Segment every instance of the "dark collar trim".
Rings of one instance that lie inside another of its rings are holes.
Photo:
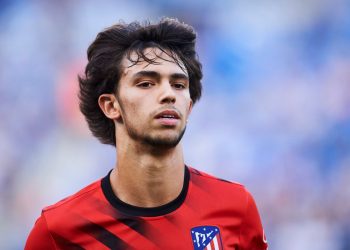
[[[126,203],[121,200],[114,194],[110,181],[110,175],[112,170],[101,180],[101,184],[102,190],[106,198],[112,206],[121,212],[128,215],[132,216],[153,217],[165,215],[170,213],[174,211],[182,205],[187,195],[190,178],[190,174],[189,170],[187,166],[185,166],[184,177],[184,184],[181,192],[179,196],[172,201],[168,203],[158,207],[148,208],[134,206]]]

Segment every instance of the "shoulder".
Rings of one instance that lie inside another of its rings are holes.
[[[192,167],[188,167],[191,175],[191,181],[196,185],[201,185],[199,184],[206,185],[215,186],[219,188],[229,189],[234,190],[236,190],[240,192],[247,192],[245,187],[243,184],[236,182],[230,181],[220,178],[214,176],[205,172],[201,171],[198,170]]]
[[[74,194],[52,205],[45,207],[42,211],[41,215],[36,222],[28,237],[25,249],[56,249],[56,244],[65,244],[69,241],[66,239],[80,235],[73,229],[78,225],[82,225],[82,215],[86,214],[88,209],[97,210],[95,206],[99,206],[104,203],[103,192],[101,186],[101,179],[98,180],[83,188]]]
[[[228,181],[211,175],[193,168],[189,167],[191,175],[192,190],[196,197],[201,197],[196,200],[203,200],[203,196],[207,204],[210,200],[210,207],[224,212],[226,214],[231,218],[237,218],[239,222],[239,238],[241,249],[267,249],[267,245],[263,230],[259,213],[253,197],[246,187],[240,183]]]
[[[26,241],[24,250],[39,249],[55,249],[55,244],[53,239],[47,227],[46,219],[45,218],[42,214],[37,220]]]
[[[245,186],[237,182],[234,182],[219,178],[204,172],[191,167],[189,167],[190,174],[190,178],[192,189],[196,194],[205,194],[205,196],[214,199],[222,204],[226,204],[241,210],[245,207],[251,196]]]
[[[83,188],[74,194],[67,197],[63,199],[52,205],[48,206],[43,209],[43,214],[53,213],[61,210],[65,210],[67,208],[71,208],[71,206],[75,206],[83,201],[85,201],[92,197],[95,193],[100,191],[101,189],[101,179],[100,179],[96,181]]]
[[[55,225],[59,225],[67,223],[68,221],[65,216],[69,210],[71,210],[72,206],[75,207],[82,199],[86,199],[86,197],[91,195],[94,191],[98,190],[100,181],[96,181],[82,189],[76,193],[54,204],[43,209],[41,215],[37,220],[28,237],[25,246],[25,250],[40,249],[57,249],[54,237],[55,229]]]

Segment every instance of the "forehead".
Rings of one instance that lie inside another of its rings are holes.
[[[142,58],[134,51],[130,53],[130,59],[125,55],[121,63],[122,69],[122,76],[132,75],[133,73],[137,73],[138,71],[147,70],[152,70],[171,74],[172,73],[184,73],[185,75],[189,75],[182,61],[176,56],[176,61],[168,54],[158,48],[146,48],[143,52],[144,56],[152,62],[146,61]]]

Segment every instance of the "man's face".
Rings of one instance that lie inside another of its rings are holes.
[[[145,50],[145,55],[149,58],[154,58],[156,63],[150,64],[145,61],[141,61],[135,64],[126,58],[122,61],[122,66],[123,72],[120,80],[117,94],[122,118],[118,120],[132,139],[141,143],[156,147],[171,148],[176,146],[181,139],[184,133],[188,116],[191,110],[192,104],[189,91],[189,82],[188,73],[176,64],[172,58],[157,48],[150,48]],[[136,54],[131,54],[131,58],[136,57]]]

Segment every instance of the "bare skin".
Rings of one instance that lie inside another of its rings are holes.
[[[157,49],[146,49],[148,57],[159,55],[166,60],[157,57],[157,64],[150,64],[144,61],[134,65],[124,57],[122,64],[124,70],[120,80],[117,95],[109,94],[102,94],[99,99],[99,104],[106,116],[115,122],[116,132],[117,164],[110,177],[112,188],[116,196],[126,203],[140,207],[157,207],[170,202],[176,198],[182,190],[184,178],[184,163],[182,146],[179,142],[184,131],[192,106],[189,90],[188,74],[181,69],[169,56]]]

